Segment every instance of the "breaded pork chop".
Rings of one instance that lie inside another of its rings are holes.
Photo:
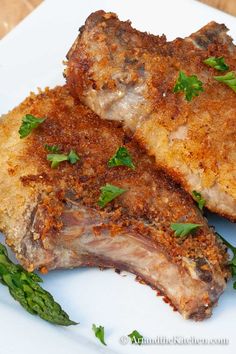
[[[162,167],[190,193],[194,191],[199,192],[206,201],[206,205],[209,209],[235,221],[236,217],[236,93],[228,86],[215,80],[213,76],[225,74],[207,66],[203,61],[210,57],[223,57],[231,71],[236,69],[236,48],[232,43],[232,39],[226,34],[227,30],[225,26],[212,22],[188,38],[167,42],[164,36],[156,37],[146,33],[142,33],[132,28],[130,22],[121,22],[115,14],[99,11],[89,16],[78,37],[68,54],[68,61],[65,73],[72,94],[80,99],[104,119],[125,121],[125,126],[133,130],[137,139],[147,150],[149,154],[154,155],[158,166]],[[203,84],[203,91],[189,102],[186,100],[183,92],[175,93],[173,89],[181,70],[187,75],[196,75]]]
[[[85,266],[113,267],[123,270],[127,270],[137,275],[145,282],[161,290],[184,317],[201,320],[210,315],[213,307],[225,287],[228,274],[226,249],[208,226],[206,221],[189,196],[162,172],[154,167],[154,161],[150,158],[123,132],[121,124],[102,120],[80,103],[76,103],[66,87],[58,87],[27,98],[23,103],[1,119],[0,129],[1,159],[0,188],[0,228],[5,234],[7,243],[13,248],[19,260],[27,270],[65,268]],[[66,155],[72,149],[81,157],[74,165],[66,161],[60,163],[57,168],[51,168],[51,163],[47,159],[45,144],[56,146]],[[125,166],[108,167],[108,161],[120,146],[126,147],[131,155],[137,169],[131,169]],[[124,189],[124,193],[102,208],[98,204],[101,187],[108,183]],[[18,131],[24,114],[30,114],[38,118],[47,118],[28,136],[21,140]],[[170,225],[172,222],[202,224],[195,233],[183,239],[175,237]]]

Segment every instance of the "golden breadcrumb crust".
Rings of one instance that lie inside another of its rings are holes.
[[[236,48],[232,43],[232,39],[226,34],[227,30],[225,26],[212,22],[188,38],[167,42],[164,36],[159,37],[140,32],[132,28],[129,21],[125,22],[120,21],[115,14],[98,11],[89,16],[78,37],[68,54],[68,61],[65,73],[71,93],[79,98],[103,118],[125,120],[125,125],[136,132],[136,137],[150,155],[154,155],[158,166],[164,169],[191,194],[194,189],[201,192],[209,209],[231,219],[236,220],[236,100],[236,94],[231,88],[215,80],[214,76],[225,74],[207,66],[203,61],[210,56],[219,57],[223,56],[231,71],[236,70]],[[199,96],[194,98],[189,103],[185,100],[183,92],[175,93],[173,91],[180,69],[188,75],[195,75],[202,81],[204,92],[199,92]]]
[[[65,197],[80,201],[83,205],[91,207],[98,211],[104,219],[108,214],[113,223],[113,235],[119,231],[119,227],[133,227],[140,237],[152,239],[154,247],[157,243],[166,250],[171,261],[178,263],[182,261],[183,257],[191,257],[195,259],[204,257],[219,270],[223,271],[225,276],[229,273],[226,267],[227,257],[224,246],[219,242],[190,197],[177,185],[168,178],[162,171],[155,168],[153,159],[147,156],[143,150],[123,131],[120,124],[102,120],[70,95],[66,86],[43,91],[37,95],[32,93],[22,104],[3,117],[0,125],[1,157],[0,192],[1,199],[0,210],[0,229],[6,233],[8,244],[20,253],[21,239],[31,223],[30,217],[35,207],[40,205],[40,212],[43,217],[43,222],[38,227],[38,235],[34,235],[35,239],[41,238],[45,242],[55,240],[59,231],[64,227],[60,216],[63,211]],[[80,161],[74,165],[65,162],[61,163],[57,169],[51,169],[44,144],[57,145],[63,153],[68,153],[72,148],[81,156]],[[100,187],[107,183],[111,183],[128,191],[112,202],[102,211],[97,203],[100,192]],[[137,168],[133,170],[123,166],[109,169],[107,163],[120,145],[127,147]],[[18,132],[22,117],[25,113],[46,118],[45,122],[35,129],[31,135],[20,140]],[[189,222],[202,224],[198,231],[183,242],[173,236],[173,232],[170,227],[171,222]],[[106,226],[102,225],[93,232],[102,232]]]

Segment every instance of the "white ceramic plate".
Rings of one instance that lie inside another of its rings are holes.
[[[221,298],[212,318],[201,323],[183,320],[179,314],[173,311],[148,287],[135,282],[131,274],[125,277],[117,274],[112,270],[100,271],[96,269],[76,269],[78,270],[56,271],[44,277],[44,287],[50,291],[73,319],[80,322],[78,326],[67,328],[53,326],[27,313],[10,297],[6,288],[0,285],[0,354],[39,354],[46,353],[55,354],[132,353],[190,353],[231,353],[235,352],[236,338],[235,332],[236,310],[236,293],[230,284]],[[91,12],[100,9],[117,12],[121,19],[131,19],[136,28],[158,34],[165,33],[170,40],[178,36],[186,36],[212,20],[225,23],[231,30],[231,34],[236,40],[235,18],[201,4],[193,0],[147,0],[143,1],[133,0],[59,0],[47,0],[0,42],[0,113],[5,113],[19,103],[31,90],[35,91],[37,87],[53,86],[64,82],[62,75],[63,68],[62,61],[76,36],[79,28]],[[148,338],[165,337],[170,340],[173,336],[189,338],[193,336],[197,339],[228,339],[228,345],[161,345],[136,346],[131,344],[121,345],[118,338],[131,332],[135,328]],[[210,216],[210,223],[216,225],[218,231],[231,241],[235,242],[236,226],[218,217]],[[107,347],[103,347],[95,338],[91,329],[93,323],[105,326]]]

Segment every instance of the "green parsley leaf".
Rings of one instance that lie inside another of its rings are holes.
[[[68,156],[68,160],[71,164],[75,164],[76,162],[80,160],[80,158],[74,150],[71,150]]]
[[[213,76],[215,77],[213,78],[219,82],[225,83],[228,86],[235,92],[236,92],[236,77],[235,72],[231,71],[232,72],[229,72],[223,76]]]
[[[206,59],[203,62],[207,65],[220,71],[226,71],[230,68],[229,67],[225,62],[223,57],[210,57]]]
[[[111,201],[125,192],[127,191],[125,190],[110,184],[106,184],[106,185],[100,188],[101,192],[98,202],[98,205],[102,208],[104,207]]]
[[[58,146],[56,145],[51,145],[45,144],[44,147],[47,151],[55,154],[60,152],[60,150]]]
[[[48,154],[47,156],[47,160],[52,162],[51,165],[52,168],[56,168],[61,162],[66,161],[70,162],[71,164],[75,164],[81,158],[76,154],[77,153],[73,150],[72,149],[68,155],[62,154]]]
[[[173,223],[171,224],[171,228],[174,232],[175,230],[175,236],[180,237],[184,237],[191,233],[197,229],[201,226],[202,226],[201,224],[183,223]]]
[[[143,337],[137,330],[133,330],[135,331],[131,331],[133,332],[128,335],[128,336],[131,340],[132,345],[133,344],[136,344],[141,345],[143,341]]]
[[[33,129],[37,128],[40,124],[44,122],[46,118],[37,118],[30,114],[26,114],[22,119],[22,123],[20,127],[18,133],[19,131],[20,137],[21,139],[26,137],[31,133]]]
[[[64,154],[48,154],[47,156],[47,160],[52,162],[51,165],[52,168],[57,168],[60,163],[64,161],[68,161],[68,156]]]
[[[108,165],[109,167],[122,166],[127,166],[132,169],[135,169],[135,166],[132,161],[132,158],[128,151],[125,147],[122,146],[118,148],[118,149],[112,158],[108,161]]]
[[[179,74],[178,78],[174,87],[173,92],[177,93],[181,91],[183,91],[185,93],[185,97],[187,101],[191,101],[193,97],[198,96],[200,91],[203,91],[202,82],[198,79],[196,75],[187,76],[183,71],[180,71]]]
[[[206,202],[206,200],[202,197],[200,193],[194,190],[192,193],[194,199],[197,203],[200,210],[202,211],[204,206],[205,206]]]
[[[233,278],[234,277],[236,276],[236,248],[217,232],[216,233],[216,234],[223,242],[231,251],[233,255],[230,261],[229,262],[231,272]],[[234,281],[233,286],[233,287],[236,291],[236,281]]]
[[[100,341],[102,344],[106,346],[107,344],[105,343],[104,334],[105,334],[104,331],[104,327],[100,326],[96,326],[94,323],[92,326],[92,330],[94,331],[95,335]]]

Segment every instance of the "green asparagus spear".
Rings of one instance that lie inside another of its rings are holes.
[[[51,294],[43,289],[38,283],[43,281],[37,274],[27,272],[22,266],[12,263],[8,256],[6,247],[0,243],[0,283],[8,287],[9,291],[13,298],[17,301],[30,313],[38,316],[45,320],[54,324],[65,326],[73,325],[77,324],[70,320],[69,316],[64,312],[59,304],[55,302]]]

